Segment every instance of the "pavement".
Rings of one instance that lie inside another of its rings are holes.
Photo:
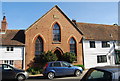
[[[34,75],[29,75],[29,77],[39,77],[44,75],[42,74],[38,74]],[[84,70],[80,77],[83,77],[84,75],[88,70]]]
[[[34,75],[29,75],[29,77],[34,77],[43,76],[43,74],[38,74]]]

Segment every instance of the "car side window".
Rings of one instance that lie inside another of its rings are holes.
[[[3,70],[12,70],[13,68],[8,65],[3,65]]]
[[[89,71],[85,79],[87,79],[84,81],[112,81],[112,78],[111,73],[107,72],[108,71],[104,71],[92,69],[90,70]]]
[[[61,63],[59,62],[55,62],[54,64],[53,62],[53,67],[61,67]]]
[[[66,62],[62,62],[63,67],[69,67],[70,65],[70,64]]]
[[[104,73],[96,70],[94,70],[90,75],[88,78],[89,79],[95,78],[93,79],[98,78],[103,78]]]

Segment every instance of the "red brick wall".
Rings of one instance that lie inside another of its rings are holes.
[[[22,60],[14,60],[14,67],[21,69],[22,69]]]
[[[39,36],[43,39],[44,43],[44,51],[53,50],[57,47],[58,47],[64,52],[70,52],[69,45],[69,39],[72,37],[74,37],[76,41],[77,45],[77,64],[83,64],[82,53],[82,43],[80,42],[82,37],[82,36],[76,29],[59,11],[55,6],[51,11],[50,11],[44,16],[36,22],[29,28],[27,29],[25,34],[26,36],[26,54],[25,52],[26,56],[26,68],[28,68],[28,65],[32,62],[35,55],[35,41],[38,36]],[[56,22],[60,25],[61,31],[61,42],[58,44],[54,44],[52,38],[52,30],[53,26]],[[53,17],[56,16],[57,16],[57,18]]]

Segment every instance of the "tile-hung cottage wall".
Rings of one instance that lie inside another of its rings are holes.
[[[23,69],[21,68],[23,68],[23,64],[24,60],[23,62],[24,57],[23,59],[24,55],[24,47],[8,46],[0,46],[1,55],[0,56],[0,63],[9,64],[15,67]]]
[[[25,33],[26,35],[26,68],[27,68],[31,65],[32,65],[33,60],[36,54],[40,54],[40,52],[51,50],[56,53],[60,61],[61,58],[59,58],[60,56],[61,55],[66,52],[75,52],[77,56],[77,62],[74,64],[81,64],[83,63],[82,54],[82,43],[80,42],[82,37],[81,33],[71,21],[58,7],[57,5],[50,10],[43,16],[39,19],[27,29]],[[70,44],[73,44],[74,47],[70,49]],[[74,42],[72,43],[70,41],[71,38],[74,39]],[[39,47],[43,47],[42,48],[37,50],[35,49]],[[39,46],[37,46],[37,43],[42,44]]]

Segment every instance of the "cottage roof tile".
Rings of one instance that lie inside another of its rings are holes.
[[[19,46],[23,45],[21,46],[25,45],[25,37],[24,30],[7,30],[5,34],[1,34],[0,36],[2,37],[0,37],[2,44],[3,45],[15,45]]]

